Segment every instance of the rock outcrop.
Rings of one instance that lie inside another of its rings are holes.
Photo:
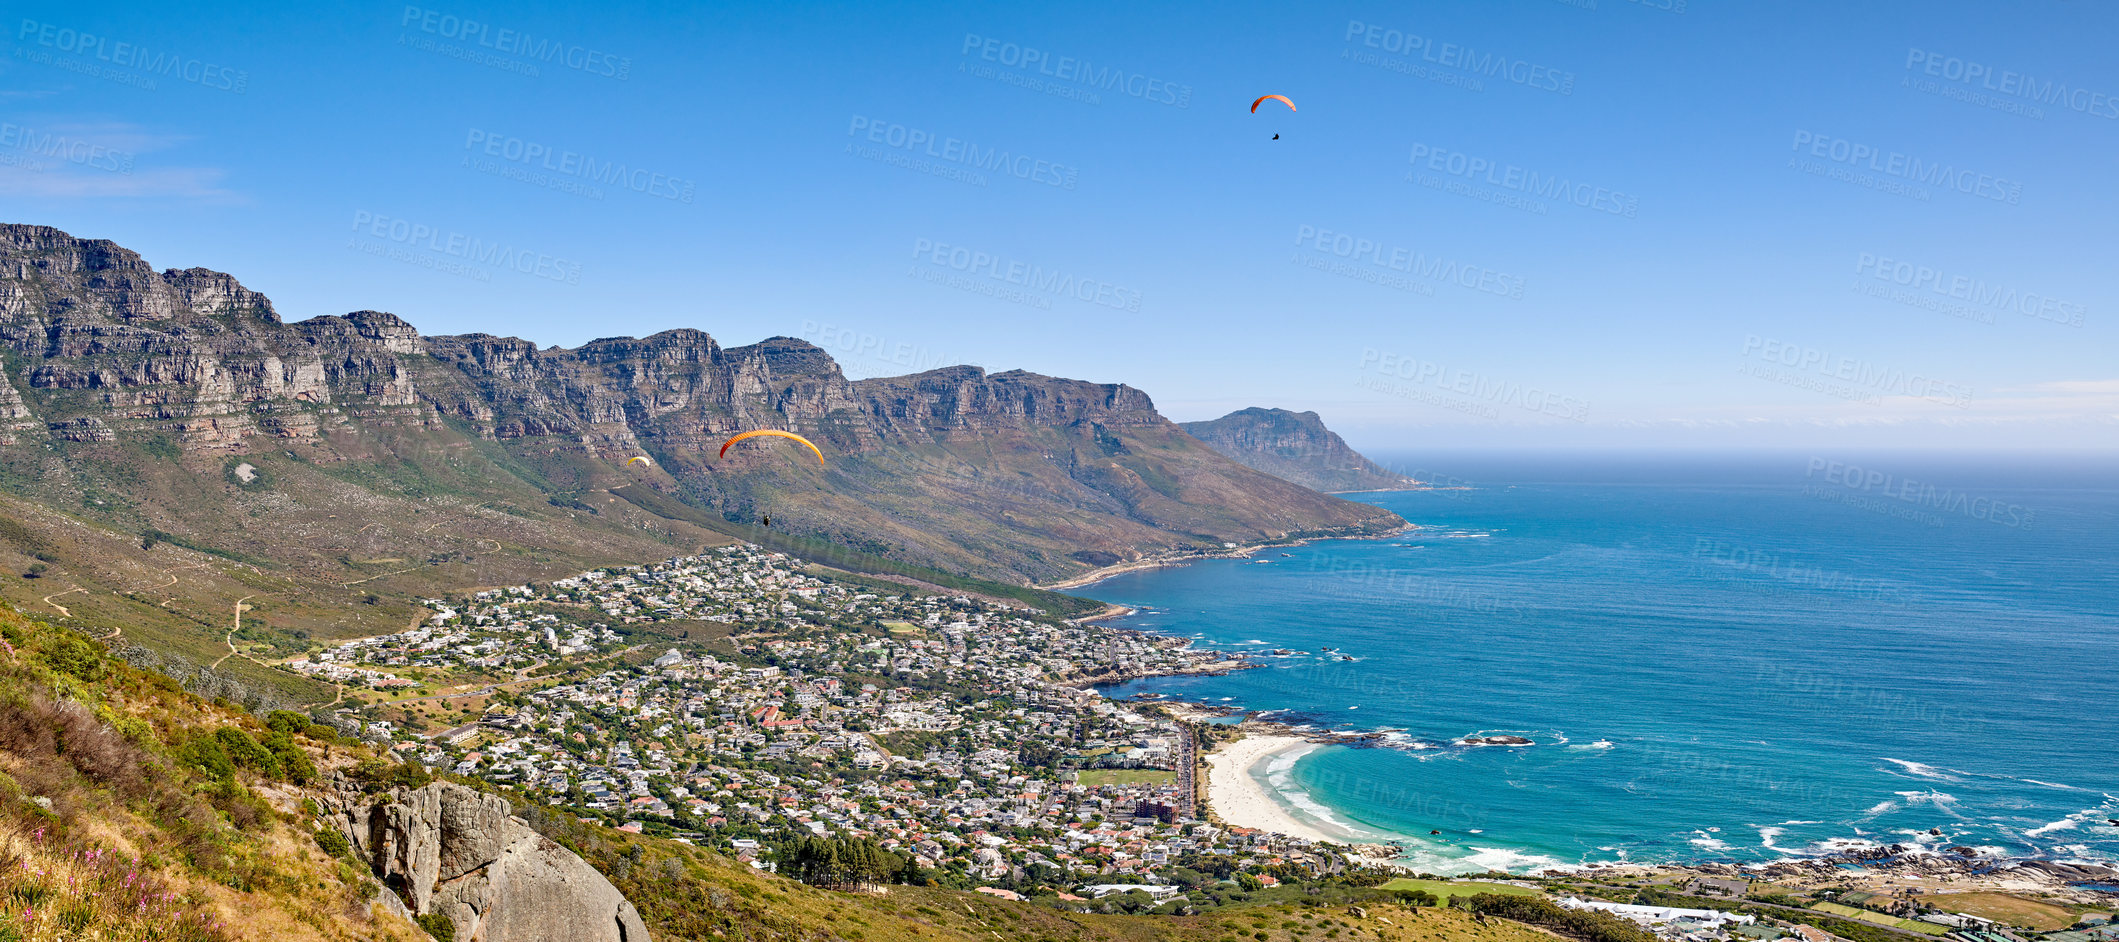
[[[452,783],[438,782],[414,790],[398,789],[383,796],[366,796],[344,788],[333,798],[332,818],[376,876],[413,914],[440,914],[453,921],[458,942],[644,942],[650,937],[636,910],[611,883],[579,857],[512,816],[506,800]]]
[[[1326,427],[1317,413],[1252,407],[1210,421],[1181,423],[1182,428],[1220,453],[1251,468],[1323,493],[1418,488],[1417,480],[1388,471],[1357,452]]]

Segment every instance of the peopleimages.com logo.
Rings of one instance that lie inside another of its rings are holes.
[[[1983,63],[1912,47],[1908,51],[1904,66],[1905,70],[1994,93],[2005,98],[2064,108],[2095,117],[2119,120],[2119,99],[2111,95],[2007,69],[1998,69]],[[1967,99],[1976,104],[1988,104],[1982,99]]]
[[[1473,264],[1428,255],[1422,252],[1311,225],[1298,225],[1296,247],[1368,265],[1385,273],[1398,273],[1408,276],[1414,284],[1425,281],[1454,284],[1469,289],[1512,299],[1522,299],[1527,282],[1524,277]]]
[[[2020,202],[2022,183],[1945,163],[1932,161],[1862,143],[1805,130],[1796,130],[1790,149],[1807,157],[1819,158],[1844,167],[1880,175],[1893,181],[1936,187],[2013,205]]]
[[[1350,19],[1343,40],[1392,54],[1415,58],[1421,62],[1484,78],[1501,80],[1529,88],[1571,96],[1576,77],[1574,73],[1455,43],[1435,41],[1417,34]],[[1388,62],[1367,63],[1389,68]]]
[[[0,149],[12,150],[75,164],[86,168],[121,174],[131,174],[137,156],[131,152],[115,150],[86,140],[7,122],[0,122]],[[28,169],[42,169],[34,166]]]
[[[1079,168],[993,147],[986,147],[954,137],[940,137],[925,130],[856,114],[850,121],[848,135],[891,149],[924,156],[941,164],[1005,175],[1066,190],[1075,189]]]
[[[698,185],[694,181],[587,155],[573,151],[473,127],[468,132],[463,148],[471,154],[491,157],[562,180],[593,183],[678,202],[691,203]],[[543,185],[542,177],[524,176],[525,181]]]
[[[2027,317],[2082,328],[2087,311],[2084,305],[1914,263],[1865,252],[1857,256],[1856,275],[1867,276],[1873,287],[1863,293],[1993,324],[1991,310],[2012,311]],[[1910,296],[1902,298],[1874,291],[1875,284],[1908,289]]]
[[[503,269],[570,284],[579,284],[581,269],[580,263],[503,243],[495,242],[419,222],[357,210],[353,218],[353,232],[383,241],[353,247],[369,253],[454,274],[472,275],[481,270],[469,266]],[[424,251],[441,260],[431,265],[394,252],[392,248]]]
[[[1836,354],[1823,349],[1752,334],[1745,337],[1743,355],[1769,367],[1773,365],[1788,368],[1788,372],[1741,367],[1739,372],[1852,400],[1881,404],[1881,396],[1910,397],[1962,409],[1969,406],[1973,393],[1971,386],[1858,358]]]
[[[1139,312],[1142,299],[1140,291],[1111,283],[1075,275],[987,252],[925,238],[915,238],[914,259],[926,262],[930,269],[957,273],[967,279],[949,286],[1019,302],[1048,297],[1070,297],[1083,302],[1130,312]],[[1032,305],[1050,308],[1048,303]],[[982,278],[983,282],[969,279]]]
[[[240,94],[247,90],[248,72],[201,59],[67,27],[26,18],[21,21],[17,36],[18,41],[37,45],[58,53],[85,56],[100,63],[146,75],[177,79],[204,87]],[[45,63],[76,71],[84,71],[151,89],[154,82],[131,76],[100,74],[100,68],[86,62],[77,67],[63,59]]]
[[[466,49],[425,41],[415,44],[401,36],[399,45],[415,45],[428,51],[535,77],[538,73],[533,63],[556,64],[581,73],[623,81],[629,78],[632,58],[578,45],[440,11],[407,4],[402,10],[400,26],[448,41],[470,44],[476,49]],[[494,61],[489,53],[480,50],[512,57],[519,61]]]
[[[1589,405],[1585,399],[1465,369],[1447,367],[1439,363],[1369,347],[1360,356],[1360,369],[1406,381],[1408,388],[1424,386],[1458,395],[1472,401],[1493,406],[1510,406],[1550,417],[1587,422]],[[1497,418],[1495,413],[1486,417]]]
[[[1833,487],[1805,486],[1806,495],[1881,511],[1938,526],[1942,521],[1933,514],[1921,514],[1917,511],[1935,511],[2017,528],[2029,528],[2036,512],[2022,505],[1908,478],[1871,467],[1815,456],[1808,460],[1805,477]],[[1861,498],[1893,502],[1906,510],[1895,513],[1886,506],[1866,506]]]
[[[1120,94],[1153,103],[1188,109],[1193,87],[1105,64],[1099,65],[1085,59],[1053,53],[1033,47],[966,32],[960,54],[1021,72],[1010,82],[1003,73],[987,76],[1059,97],[1082,100],[1092,104],[1101,104],[1092,91]]]
[[[1515,165],[1420,143],[1412,145],[1410,163],[1416,168],[1443,174],[1502,190],[1629,218],[1635,218],[1638,204],[1637,196],[1589,183],[1572,180],[1565,176],[1546,174]]]

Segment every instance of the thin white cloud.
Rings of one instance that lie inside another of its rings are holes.
[[[32,198],[164,198],[235,200],[239,195],[218,185],[225,173],[217,169],[195,168],[176,168],[117,173],[94,170],[47,162],[38,170],[19,167],[0,167],[0,194]]]
[[[74,199],[166,199],[237,201],[241,196],[222,185],[226,171],[209,167],[158,166],[153,154],[189,142],[188,137],[158,132],[130,122],[84,121],[55,116],[25,114],[0,117],[0,195],[29,198]]]

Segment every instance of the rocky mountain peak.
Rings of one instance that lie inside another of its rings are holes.
[[[1312,411],[1294,412],[1284,409],[1252,407],[1233,412],[1213,421],[1181,423],[1185,431],[1232,459],[1260,471],[1317,490],[1329,492],[1398,489],[1417,486],[1414,479],[1388,471],[1353,450]]]

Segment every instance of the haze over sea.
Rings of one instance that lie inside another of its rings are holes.
[[[2119,859],[2119,681],[2119,467],[2111,457],[1995,460],[1920,455],[1738,457],[1461,458],[1395,462],[1394,469],[1466,489],[1348,495],[1395,510],[1420,529],[1388,539],[1340,540],[1118,576],[1081,591],[1142,610],[1119,624],[1233,651],[1302,650],[1226,676],[1147,679],[1108,689],[1113,697],[1145,692],[1263,711],[1286,723],[1390,732],[1380,747],[1323,746],[1256,771],[1300,817],[1357,840],[1404,839],[1411,864],[1437,873],[1611,861],[1762,861],[1896,841],[1991,855],[2108,862]],[[1532,746],[1460,746],[1471,734],[1527,736]]]

